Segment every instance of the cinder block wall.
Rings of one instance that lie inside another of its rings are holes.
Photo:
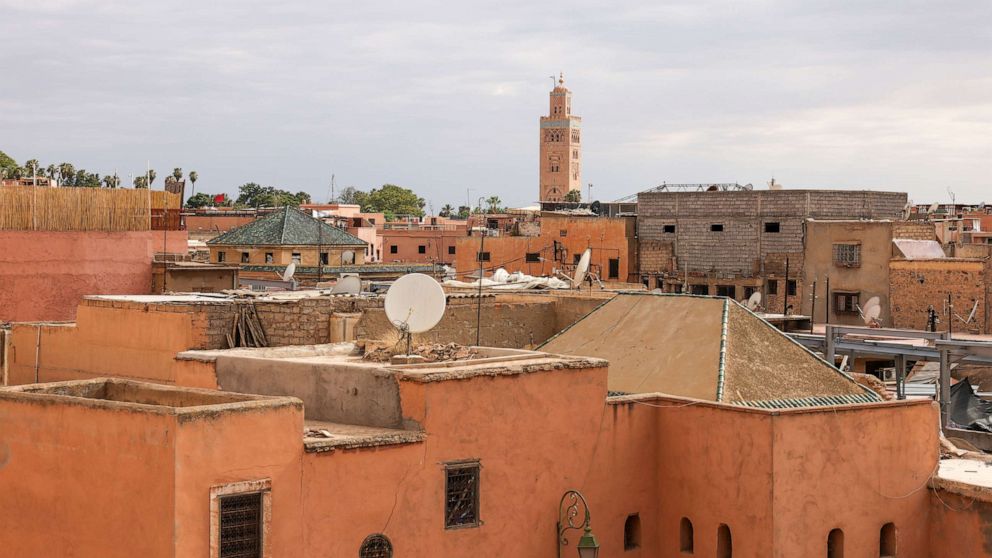
[[[906,193],[888,192],[805,190],[760,190],[723,192],[659,192],[643,193],[638,196],[638,230],[641,247],[640,260],[642,273],[655,273],[671,271],[670,256],[666,259],[666,253],[673,252],[677,258],[678,271],[683,271],[687,263],[690,272],[711,272],[747,276],[765,273],[783,273],[785,258],[789,257],[791,269],[800,270],[803,247],[803,222],[806,218],[825,219],[899,219],[907,201]],[[764,232],[767,222],[779,223],[779,232]],[[675,225],[675,233],[664,233],[664,225]],[[724,225],[720,232],[710,230],[713,224]]]

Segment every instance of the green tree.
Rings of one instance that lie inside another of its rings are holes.
[[[201,193],[191,196],[186,203],[186,207],[193,209],[212,206],[214,205],[214,198],[206,193]]]
[[[363,212],[381,212],[388,215],[414,215],[420,217],[424,215],[423,207],[426,205],[424,199],[419,197],[411,190],[392,184],[385,184],[380,188],[369,191],[360,204]]]
[[[569,190],[564,197],[564,202],[572,202],[576,203],[581,202],[581,190]]]
[[[454,212],[454,208],[451,204],[446,204],[440,209],[439,215],[443,217],[450,218]]]
[[[0,170],[19,166],[17,162],[12,158],[2,151],[0,151]]]
[[[458,219],[467,219],[471,214],[471,208],[468,206],[459,206],[457,216]]]
[[[155,179],[157,175],[156,176],[156,171],[153,169],[148,169],[147,172],[149,187],[154,184]]]
[[[359,190],[352,186],[350,186],[343,189],[336,197],[337,203],[357,205],[362,205],[362,203],[367,196],[367,193]],[[332,204],[335,200],[331,200]]]
[[[40,168],[39,160],[35,159],[31,159],[26,161],[24,167],[26,170],[26,177],[33,177],[41,171],[41,175],[43,176],[43,172]]]
[[[183,179],[183,172],[182,168],[176,167],[173,171],[171,176],[176,180],[174,181],[179,181]]]
[[[51,180],[57,181],[58,177],[58,166],[54,165],[55,164],[51,164],[46,167],[45,172],[46,176]]]
[[[147,177],[144,175],[138,175],[133,180],[133,184],[134,188],[139,189],[148,189],[148,184]]]
[[[198,173],[195,171],[191,171],[188,176],[189,180],[190,180],[192,189],[191,190],[191,194],[195,194],[195,186],[196,182],[198,179]]]
[[[493,213],[498,213],[503,211],[503,208],[501,206],[501,199],[497,196],[492,196],[486,199],[486,203],[488,207],[488,212]]]
[[[24,167],[17,166],[13,167],[7,167],[6,172],[8,178],[19,179],[23,178],[26,174],[26,170]]]
[[[103,177],[103,183],[105,187],[110,188],[115,188],[119,187],[120,183],[120,179],[118,175],[114,174],[115,175],[107,175]]]
[[[239,186],[239,196],[236,201],[236,205],[257,208],[261,207],[298,206],[304,203],[310,203],[311,199],[309,194],[301,191],[295,194],[269,186],[263,186],[252,182]]]
[[[75,167],[69,163],[63,162],[58,166],[59,180],[59,185],[72,186],[72,181],[76,175]]]

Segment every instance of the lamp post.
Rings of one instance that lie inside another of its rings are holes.
[[[597,558],[599,550],[599,545],[591,529],[591,517],[588,505],[583,495],[576,490],[568,490],[563,495],[560,502],[556,530],[558,557],[561,558],[561,547],[569,544],[565,534],[570,530],[582,530],[583,534],[580,538],[576,547],[580,558]],[[576,524],[576,519],[579,514],[580,502],[583,513],[582,523]]]

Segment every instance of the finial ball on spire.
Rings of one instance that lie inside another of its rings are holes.
[[[564,81],[563,72],[560,72],[559,79],[558,81],[559,85],[563,85]]]

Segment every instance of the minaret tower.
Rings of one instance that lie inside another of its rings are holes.
[[[540,117],[540,201],[562,201],[568,192],[574,190],[581,191],[581,154],[580,133],[581,117],[571,115],[571,93],[564,85],[563,73],[559,75],[556,87],[550,93],[550,106],[549,115]]]

